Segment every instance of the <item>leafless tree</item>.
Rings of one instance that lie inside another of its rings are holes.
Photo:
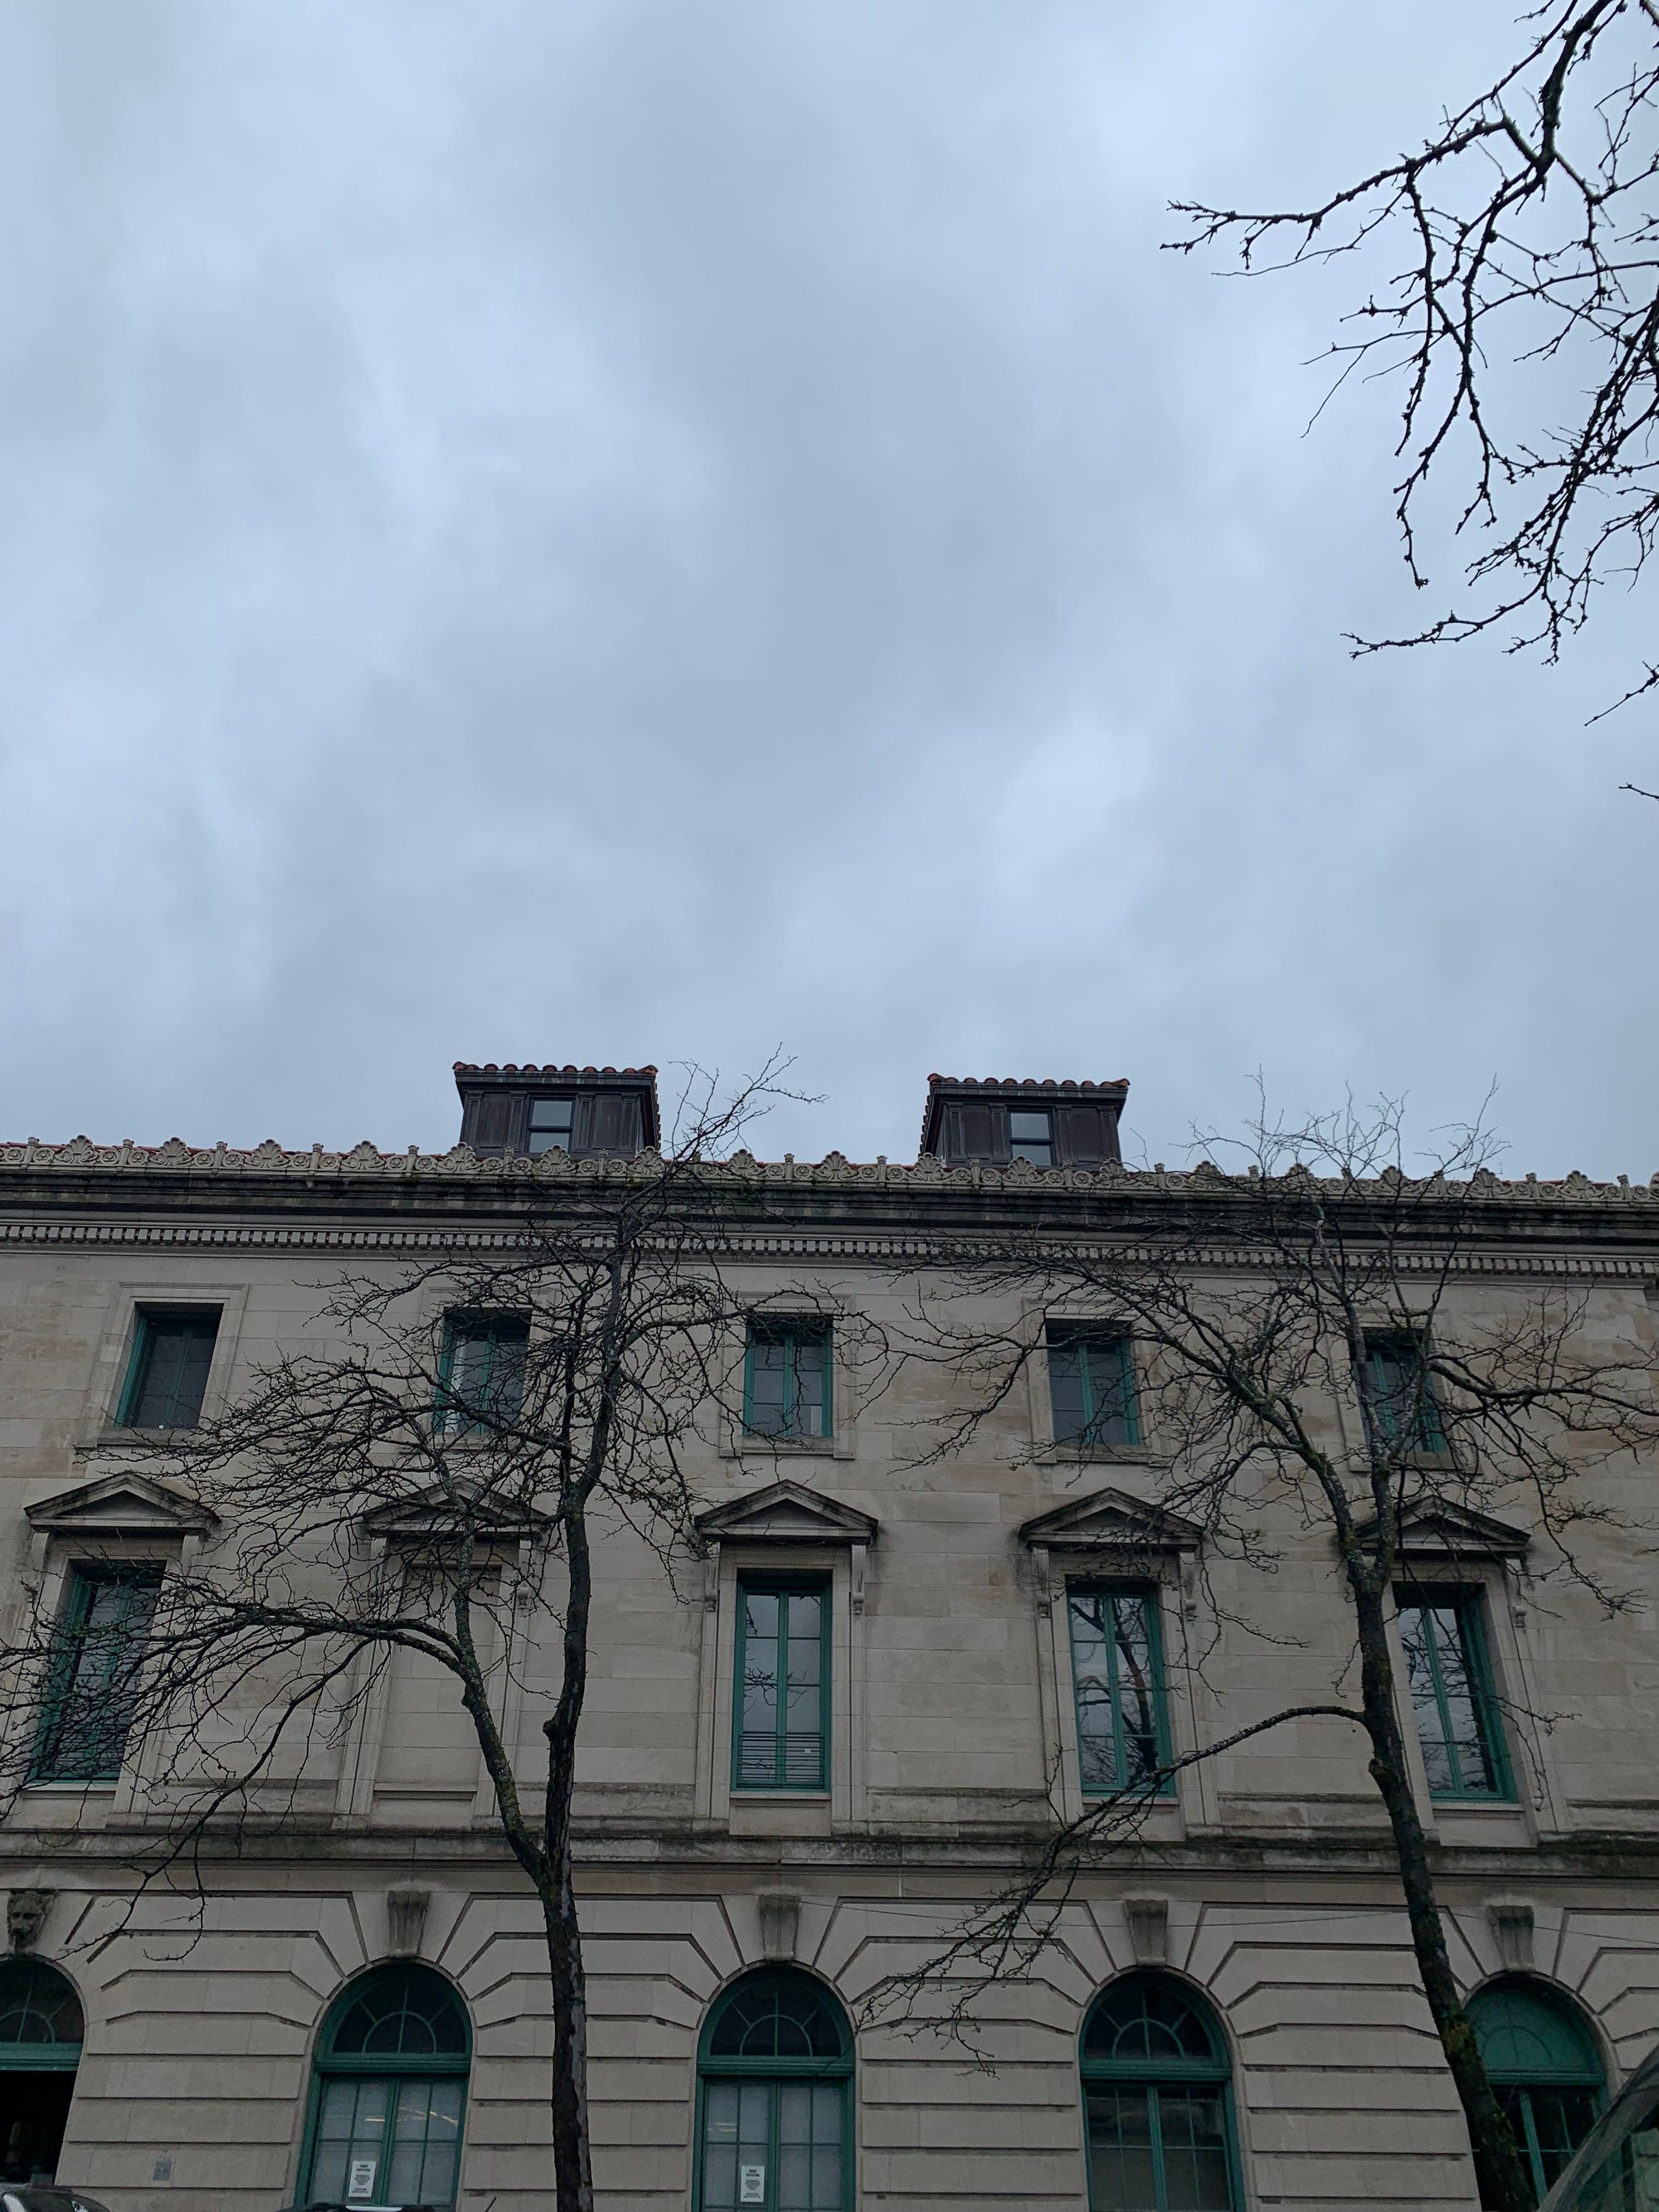
[[[315,1346],[269,1365],[222,1419],[152,1458],[216,1524],[199,1552],[161,1580],[146,1637],[111,1646],[112,1668],[78,1670],[53,1621],[38,1618],[0,1658],[8,1791],[27,1781],[44,1740],[94,1765],[110,1743],[131,1742],[156,1846],[145,1879],[202,1869],[216,1851],[303,1814],[306,1780],[319,1741],[349,1742],[398,1654],[443,1674],[475,1732],[501,1836],[538,1899],[550,1977],[553,2189],[559,2212],[591,2212],[586,1983],[572,1850],[576,1759],[588,1678],[595,1537],[627,1523],[673,1574],[696,1541],[685,1452],[731,1406],[742,1358],[742,1309],[725,1280],[727,1225],[747,1184],[736,1147],[745,1123],[777,1089],[777,1063],[724,1103],[703,1080],[667,1155],[624,1163],[540,1164],[544,1196],[519,1227],[457,1233],[442,1257],[388,1277],[337,1281],[307,1334]],[[525,1767],[508,1716],[534,1655],[530,1694],[556,1695],[538,1729],[546,1759]]]
[[[1574,1583],[1613,1614],[1630,1602],[1577,1539],[1616,1516],[1596,1476],[1654,1443],[1659,1423],[1640,1346],[1588,1335],[1581,1293],[1554,1285],[1471,1302],[1468,1256],[1502,1227],[1504,1200],[1480,1129],[1465,1132],[1429,1173],[1403,1171],[1399,1112],[1387,1108],[1255,1129],[1236,1173],[1205,1159],[1175,1189],[1124,1181],[1086,1221],[965,1241],[938,1262],[915,1309],[911,1357],[942,1363],[954,1378],[957,1413],[917,1449],[945,1459],[993,1434],[996,1415],[1047,1352],[1046,1317],[1056,1310],[1133,1347],[1136,1396],[1157,1507],[1197,1527],[1207,1559],[1273,1571],[1288,1535],[1324,1534],[1352,1639],[1332,1656],[1329,1693],[1296,1700],[1175,1758],[1145,1735],[1138,1771],[1035,1841],[1012,1882],[961,1919],[945,1944],[875,1991],[871,2013],[959,2033],[991,1984],[1025,1971],[1057,1934],[1059,1911],[1086,1871],[1121,1859],[1175,1775],[1295,1720],[1326,1718],[1360,1731],[1392,1842],[1419,1977],[1466,2117],[1484,2205],[1522,2212],[1534,2200],[1457,1991],[1401,1724],[1417,1683],[1399,1681],[1389,1634],[1395,1589],[1412,1583],[1411,1528],[1438,1518],[1449,1551],[1484,1556],[1480,1530],[1506,1514],[1529,1528],[1539,1579]],[[1128,1417],[1109,1405],[1078,1437],[1079,1473],[1101,1455],[1104,1423]],[[1233,1616],[1211,1647],[1236,1653],[1248,1624]],[[1537,1717],[1509,1712],[1519,1749]]]
[[[1401,636],[1353,640],[1358,653],[1507,631],[1510,650],[1540,646],[1551,659],[1588,618],[1598,584],[1642,574],[1659,526],[1659,455],[1654,443],[1659,386],[1659,0],[1550,0],[1519,18],[1516,58],[1484,89],[1446,113],[1423,144],[1297,210],[1256,211],[1176,202],[1193,228],[1175,250],[1230,246],[1247,272],[1386,255],[1392,265],[1365,295],[1331,349],[1342,370],[1394,374],[1402,387],[1396,514],[1412,581],[1427,587],[1418,521],[1431,483],[1454,487],[1457,532],[1481,538],[1465,566],[1468,600]],[[1651,664],[1625,696],[1659,686],[1659,664]]]

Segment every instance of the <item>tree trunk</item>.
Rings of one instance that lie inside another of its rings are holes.
[[[591,1563],[584,1520],[578,1510],[565,1521],[569,1583],[563,1638],[563,1675],[556,1708],[544,1726],[550,1753],[544,1828],[546,1880],[542,1897],[550,1976],[554,2046],[550,2099],[556,2212],[593,2212],[587,2096],[586,1984],[574,1881],[571,1832],[576,1741],[585,1695],[591,1591]]]
[[[1421,1984],[1462,2106],[1484,2212],[1533,2212],[1536,2199],[1510,2128],[1496,2100],[1451,1972],[1425,1840],[1413,1796],[1394,1692],[1394,1677],[1381,1593],[1352,1573],[1362,1667],[1363,1707],[1372,1753],[1369,1768],[1387,1809]]]

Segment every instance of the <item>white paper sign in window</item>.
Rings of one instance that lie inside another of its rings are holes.
[[[765,2201],[765,2167],[760,2164],[745,2164],[739,2167],[739,2203],[743,2205],[763,2205]]]
[[[374,2197],[376,2167],[376,2160],[366,2159],[359,2159],[350,2161],[346,2194],[348,2201],[367,2203]]]

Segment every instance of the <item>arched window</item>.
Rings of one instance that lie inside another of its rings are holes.
[[[80,1999],[68,1979],[48,1962],[31,1958],[9,1958],[0,1963],[0,2180],[25,2183],[53,2178],[64,2132],[85,2034]]]
[[[808,1975],[790,1970],[762,1969],[734,1983],[715,2002],[704,2029],[699,2053],[700,2141],[697,2212],[849,2212],[853,2203],[851,2132],[852,2037],[845,2012],[830,1992]]]
[[[1541,2199],[1588,2132],[1601,2102],[1605,2078],[1594,2039],[1576,2011],[1537,1984],[1519,1978],[1491,1983],[1476,1993],[1468,2008],[1484,2063],[1529,2169],[1535,2195]]]
[[[1199,2000],[1170,1976],[1137,1972],[1116,1980],[1097,1998],[1085,2021],[1081,2060],[1087,2124],[1090,2197],[1092,2212],[1235,2212],[1238,2203],[1231,2106],[1229,2063],[1219,2031]]]
[[[331,2008],[318,2045],[312,2137],[306,2191],[311,2197],[368,2203],[447,2206],[454,2203],[471,2044],[465,2005],[449,1983],[428,1967],[401,1965],[374,1969],[349,1985]]]

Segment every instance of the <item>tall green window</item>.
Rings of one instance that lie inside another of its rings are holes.
[[[747,1433],[789,1440],[827,1438],[832,1434],[832,1358],[830,1323],[823,1318],[812,1316],[795,1318],[755,1317],[750,1322],[745,1362],[744,1425]]]
[[[1230,2089],[1230,2067],[1219,2031],[1195,1996],[1168,1975],[1138,1972],[1121,1977],[1098,1996],[1085,2020],[1081,2058],[1086,2118],[1091,2212],[1236,2212],[1240,2203]]]
[[[1085,1796],[1104,1796],[1151,1782],[1169,1756],[1157,1594],[1151,1587],[1071,1586],[1066,1593],[1081,1784]],[[1172,1779],[1157,1785],[1164,1795],[1173,1791]]]
[[[138,1428],[193,1428],[198,1425],[220,1321],[220,1309],[141,1308],[137,1315],[132,1349],[117,1415],[118,1425]]]
[[[1601,2106],[1605,2076],[1593,2038],[1583,2021],[1565,2002],[1534,1983],[1515,1977],[1490,1984],[1475,1994],[1468,2008],[1485,2067],[1516,2139],[1537,2199],[1542,2199],[1588,2133]]]
[[[822,1790],[828,1787],[830,1588],[828,1582],[744,1578],[738,1583],[732,1778],[734,1788]]]
[[[1416,1590],[1401,1591],[1397,1601],[1409,1692],[1431,1797],[1448,1800],[1508,1799],[1514,1795],[1501,1721],[1484,1634],[1480,1593],[1474,1590]]]
[[[85,2038],[82,2009],[76,1991],[63,1973],[44,1960],[15,1956],[0,1962],[0,2183],[50,2183],[56,2172]]]
[[[1047,1328],[1047,1355],[1054,1441],[1080,1446],[1138,1444],[1140,1436],[1130,1340],[1124,1334],[1079,1324],[1052,1322]]]
[[[712,2009],[702,2039],[699,2059],[699,2147],[696,2212],[850,2212],[854,2203],[851,2135],[852,2037],[845,2012],[827,1990],[807,1975],[791,1970],[764,1969],[747,1975],[726,1990]]]
[[[30,1773],[33,1782],[94,1782],[115,1780],[119,1774],[135,1708],[145,1644],[163,1574],[160,1565],[137,1564],[72,1567],[69,1571],[64,1601],[50,1656],[46,1691]]]
[[[331,2008],[318,2047],[304,2196],[350,2203],[452,2207],[455,2202],[471,2047],[470,2028],[464,2005],[453,1986],[428,1967],[398,1966],[377,1968],[349,1985]]]
[[[492,1422],[513,1422],[522,1406],[529,1330],[527,1318],[516,1315],[454,1314],[446,1318],[439,1377],[439,1408],[441,1425],[454,1434],[487,1432]]]
[[[1365,1353],[1370,1407],[1385,1444],[1397,1450],[1442,1457],[1448,1452],[1447,1437],[1429,1366],[1426,1339],[1408,1331],[1367,1332]]]

